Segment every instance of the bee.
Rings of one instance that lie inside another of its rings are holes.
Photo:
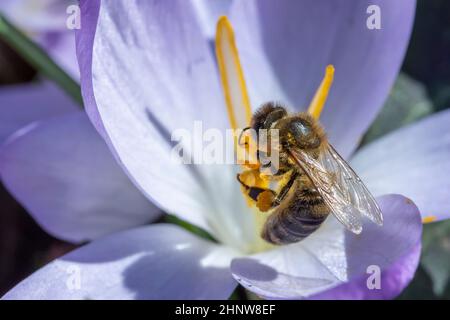
[[[261,129],[267,130],[269,148],[275,148],[275,143],[270,141],[272,129],[277,129],[278,134],[277,149],[279,156],[279,169],[269,174],[269,179],[283,181],[277,185],[277,192],[271,188],[264,188],[247,184],[243,178],[246,172],[240,173],[237,177],[250,199],[255,202],[260,211],[266,211],[270,213],[263,227],[261,237],[268,242],[277,245],[287,244],[301,241],[318,229],[330,213],[351,232],[358,234],[362,231],[361,215],[381,226],[383,222],[382,213],[374,198],[354,171],[336,151],[328,141],[325,132],[319,122],[307,113],[300,113],[289,115],[283,106],[273,103],[266,103],[252,117],[251,126],[243,130],[254,129],[257,133]]]

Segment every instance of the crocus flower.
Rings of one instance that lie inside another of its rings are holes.
[[[220,88],[217,70],[208,41],[200,28],[189,1],[142,2],[134,1],[81,1],[83,28],[78,32],[77,47],[84,100],[90,119],[124,170],[140,190],[160,208],[208,230],[220,243],[209,242],[174,225],[158,224],[133,228],[98,239],[49,264],[13,288],[5,297],[11,299],[24,298],[119,298],[227,298],[239,283],[264,298],[391,298],[398,294],[413,276],[420,254],[421,219],[418,208],[405,196],[385,195],[377,198],[386,219],[382,228],[367,223],[362,234],[355,237],[330,217],[318,231],[299,243],[263,250],[252,213],[235,181],[235,166],[186,166],[172,163],[170,132],[178,128],[190,128],[194,120],[202,120],[205,127],[222,129],[230,126]],[[321,118],[332,143],[347,159],[353,153],[360,137],[376,115],[399,69],[412,25],[415,1],[375,1],[383,10],[383,29],[374,31],[366,29],[364,13],[371,2],[358,0],[339,5],[332,1],[235,1],[230,11],[253,107],[270,100],[283,100],[294,110],[301,111],[313,94],[325,64],[334,63],[337,71],[334,88]],[[450,184],[439,174],[448,164],[450,137],[443,136],[450,114],[445,112],[383,138],[352,157],[351,163],[374,193],[397,192],[412,198],[427,219],[444,219],[449,212],[448,201],[435,190],[448,190]],[[23,174],[25,160],[37,156],[34,147],[40,135],[61,137],[52,143],[63,146],[66,137],[78,134],[86,144],[90,138],[55,120],[20,133],[7,144],[0,158],[0,170],[7,187],[25,202],[38,195],[22,177],[32,177],[31,181],[42,181],[45,172],[33,174],[43,161],[25,162],[31,167]],[[367,285],[367,269],[374,266],[381,269],[381,285],[371,291]],[[72,154],[39,155],[51,164]],[[72,115],[72,123],[86,121],[81,115]]]

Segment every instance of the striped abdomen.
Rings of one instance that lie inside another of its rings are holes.
[[[291,189],[292,194],[267,218],[262,233],[262,238],[270,243],[279,245],[292,243],[300,241],[308,236],[318,229],[327,217],[329,212],[327,207],[320,196],[315,190],[309,189],[299,189],[298,184]]]

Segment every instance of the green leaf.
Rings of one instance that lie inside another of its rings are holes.
[[[433,290],[435,294],[439,296],[443,295],[450,279],[450,221],[443,221],[441,222],[437,222],[425,225],[423,233],[423,246],[421,264],[424,269],[430,277],[433,283]]]
[[[399,300],[418,300],[416,299],[425,300],[423,299],[430,300],[434,300],[439,298],[433,291],[432,286],[432,282],[429,276],[421,266],[419,266],[415,274],[413,279],[405,289],[396,299]]]
[[[57,84],[81,106],[83,106],[83,103],[79,84],[73,79],[51,59],[43,49],[36,44],[23,33],[13,25],[0,13],[0,37],[12,48],[40,73]]]

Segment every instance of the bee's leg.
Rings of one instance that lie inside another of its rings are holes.
[[[299,174],[295,171],[293,172],[292,172],[290,177],[288,181],[283,187],[275,198],[273,202],[273,206],[277,206],[282,202],[289,192]]]
[[[252,185],[248,184],[243,177],[245,178],[245,175],[249,174],[253,174],[252,173],[253,170],[247,170],[240,174],[237,174],[237,179],[239,182],[244,188],[245,189],[247,194],[252,200],[256,202],[259,195],[264,192],[269,190],[275,193],[275,192],[267,188],[257,181],[253,181]]]
[[[246,194],[251,200],[255,202],[256,206],[262,211],[267,211],[272,208],[273,201],[276,197],[276,193],[272,190],[267,187],[267,183],[259,177],[259,170],[247,170],[242,173],[237,175],[237,179],[245,190]],[[251,180],[251,184],[247,181],[244,180]]]
[[[249,197],[254,201],[259,210],[265,212],[279,205],[284,199],[288,193],[294,183],[296,178],[298,177],[298,173],[294,171],[289,178],[288,182],[286,183],[278,194],[274,191],[268,188],[262,187],[256,186],[258,185],[252,186],[248,185],[242,181],[239,174],[237,175],[237,179],[246,190]]]
[[[278,160],[278,165],[273,165],[269,155],[265,151],[257,150],[257,160],[260,164],[260,171],[264,174],[269,175],[276,179],[281,178],[287,174],[287,173],[293,169],[285,164],[289,161],[284,153],[280,153]]]

